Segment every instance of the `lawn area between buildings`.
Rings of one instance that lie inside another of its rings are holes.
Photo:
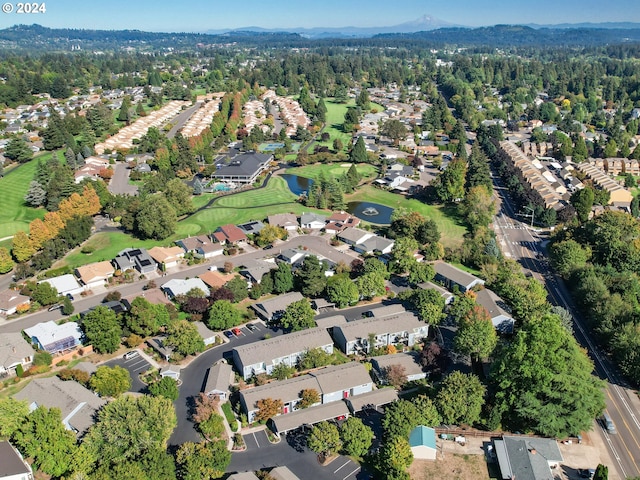
[[[349,162],[325,164],[314,164],[301,167],[294,167],[286,170],[286,174],[293,174],[313,179],[318,179],[322,173],[328,179],[332,177],[338,177],[346,173],[349,169],[351,165]],[[357,164],[356,167],[363,179],[373,179],[377,176],[378,168],[372,165],[362,163],[364,164]]]
[[[395,209],[399,208],[403,208],[409,211],[416,211],[429,218],[433,219],[438,226],[441,236],[441,242],[444,246],[453,248],[461,245],[466,228],[461,222],[458,217],[454,207],[450,207],[426,204],[416,199],[410,199],[398,194],[393,193],[368,185],[361,188],[353,194],[345,197],[345,202],[360,201],[365,201],[377,203],[391,207]]]
[[[28,191],[39,161],[46,160],[51,157],[52,153],[45,153],[24,164],[12,168],[5,171],[4,177],[0,178],[0,190],[1,194],[0,203],[0,238],[11,236],[21,230],[29,232],[29,223],[36,218],[43,218],[46,210],[42,208],[38,209],[27,206],[23,200]]]
[[[318,135],[318,141],[311,146],[309,151],[312,152],[316,144],[333,148],[333,143],[334,139],[339,138],[343,144],[343,150],[346,154],[348,151],[352,136],[351,134],[343,131],[342,126],[347,108],[355,105],[355,101],[351,98],[348,102],[343,104],[334,102],[334,99],[325,99],[324,102],[327,109],[326,118],[326,125],[324,132],[329,133],[331,139],[327,142],[321,142]]]

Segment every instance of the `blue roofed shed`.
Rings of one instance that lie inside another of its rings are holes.
[[[436,438],[436,434],[434,428],[423,426],[418,426],[411,431],[409,438],[409,443],[415,459],[431,460],[435,460],[437,451]]]

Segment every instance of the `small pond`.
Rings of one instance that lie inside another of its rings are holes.
[[[370,202],[350,202],[347,206],[347,211],[357,217],[368,222],[383,225],[387,225],[391,223],[391,216],[394,210],[393,208],[383,205]]]
[[[300,176],[293,174],[282,174],[281,177],[287,182],[288,186],[292,193],[298,196],[303,194],[307,194],[309,190],[313,184],[313,180],[309,178]]]

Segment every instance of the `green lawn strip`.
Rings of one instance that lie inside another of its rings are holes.
[[[428,205],[416,199],[412,199],[370,186],[364,186],[353,194],[346,197],[346,202],[357,201],[365,201],[377,203],[394,208],[403,208],[409,211],[416,211],[429,218],[433,219],[437,223],[441,236],[441,242],[446,247],[454,247],[459,246],[462,242],[463,236],[466,232],[466,227],[459,221],[454,208],[437,205]]]
[[[335,138],[339,138],[343,144],[343,151],[347,153],[352,137],[351,133],[344,132],[342,128],[345,114],[349,106],[354,106],[355,104],[354,100],[350,99],[348,103],[342,104],[334,102],[332,99],[325,99],[325,106],[327,107],[326,120],[326,125],[324,131],[330,135],[330,140],[326,142],[317,141],[313,146],[318,145],[333,147],[333,142]]]
[[[226,402],[221,407],[224,413],[226,419],[229,425],[231,430],[235,433],[238,427],[237,422],[233,413],[232,410],[230,403]]]
[[[52,154],[47,152],[24,164],[8,169],[5,173],[4,177],[0,178],[0,190],[1,194],[0,203],[0,239],[9,236],[20,230],[28,231],[30,222],[37,218],[43,218],[46,211],[42,208],[38,209],[27,206],[23,200],[28,191],[39,161],[49,159]]]
[[[286,173],[302,176],[309,178],[316,179],[323,173],[326,177],[337,177],[346,173],[349,169],[351,164],[348,161],[343,163],[321,164],[316,164],[300,167],[287,168]],[[374,179],[377,175],[378,168],[369,164],[357,164],[356,167],[363,179]]]

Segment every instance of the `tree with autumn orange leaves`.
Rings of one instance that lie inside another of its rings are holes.
[[[61,201],[59,205],[59,210],[60,218],[65,222],[74,217],[79,216],[93,216],[99,213],[101,209],[100,201],[98,196],[94,189],[87,185],[86,184],[81,195],[74,193],[69,197]]]

